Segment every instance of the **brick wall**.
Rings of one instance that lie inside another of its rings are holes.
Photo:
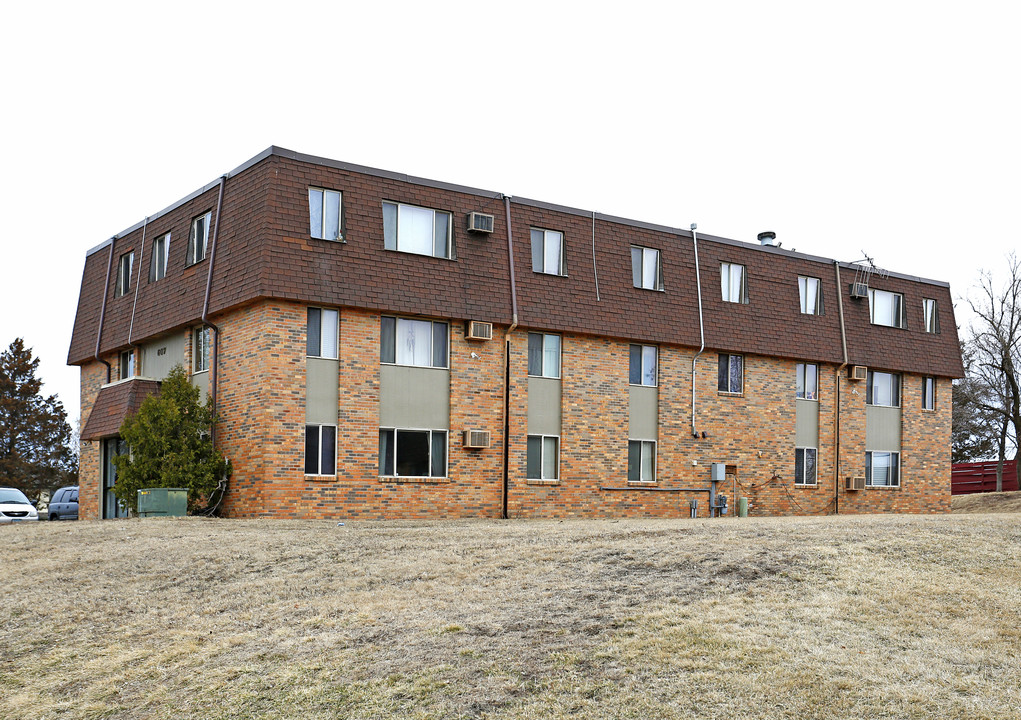
[[[102,456],[102,443],[98,441],[80,441],[79,478],[79,517],[83,519],[95,519],[99,517]],[[85,425],[102,385],[106,383],[107,367],[96,360],[81,366],[81,381],[80,408],[81,428]],[[106,360],[113,363],[113,357]]]

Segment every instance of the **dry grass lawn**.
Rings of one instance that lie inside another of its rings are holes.
[[[0,528],[6,558],[0,570],[0,717],[7,718],[799,718],[1021,718],[1021,525],[1017,514],[973,515],[640,521],[325,522],[177,519],[60,523]]]
[[[1021,513],[1021,491],[1011,491],[1013,492],[987,493],[977,493],[952,497],[952,513],[979,513],[1006,512]]]

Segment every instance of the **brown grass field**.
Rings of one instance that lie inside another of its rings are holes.
[[[5,718],[898,718],[1021,718],[1021,516],[1007,512],[934,516],[851,516],[781,519],[411,522],[249,521],[188,518],[0,526],[5,556],[0,572],[0,717]]]

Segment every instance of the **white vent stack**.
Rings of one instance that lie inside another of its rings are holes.
[[[775,246],[776,233],[771,231],[767,231],[763,232],[760,232],[757,237],[761,245],[766,246]]]

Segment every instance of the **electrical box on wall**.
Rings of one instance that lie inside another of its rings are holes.
[[[726,463],[711,463],[711,480],[714,482],[724,482],[726,474]]]

